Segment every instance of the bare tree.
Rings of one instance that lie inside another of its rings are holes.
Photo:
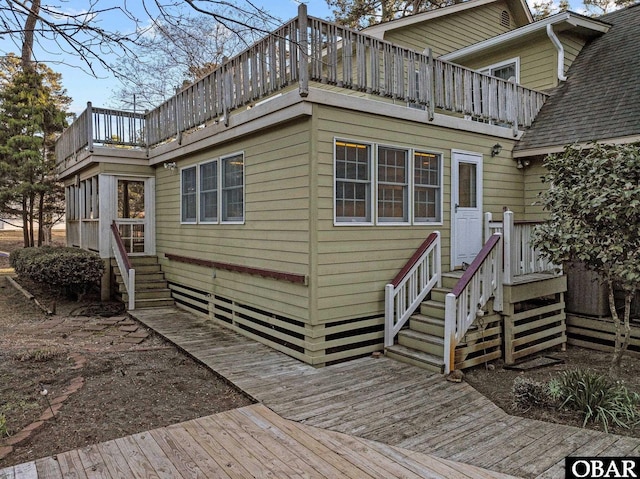
[[[4,0],[0,5],[0,38],[11,40],[22,54],[23,66],[30,61],[45,61],[51,65],[56,62],[64,64],[71,58],[81,60],[84,69],[95,76],[99,66],[118,75],[110,63],[110,58],[128,56],[135,58],[134,47],[139,44],[142,38],[159,25],[171,25],[178,27],[187,10],[209,17],[242,39],[247,38],[247,32],[268,32],[277,26],[281,20],[247,0],[145,0],[116,6],[103,0],[90,0],[86,9],[80,12],[72,12],[64,0]],[[114,18],[121,31],[114,31],[104,26],[106,17]]]
[[[176,90],[194,82],[220,65],[226,57],[231,57],[240,51],[259,35],[255,30],[249,30],[241,37],[209,16],[181,14],[162,21],[157,20],[153,28],[140,38],[138,44],[134,49],[136,57],[122,56],[111,67],[118,72],[122,87],[115,92],[116,101],[126,108],[142,109],[155,107],[173,95]]]

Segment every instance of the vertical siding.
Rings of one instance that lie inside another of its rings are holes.
[[[506,2],[498,2],[493,4],[478,7],[455,14],[434,19],[418,24],[386,32],[385,40],[410,48],[421,51],[428,47],[432,48],[434,56],[437,57],[506,32],[516,27],[510,10]],[[506,10],[511,15],[511,26],[507,28],[500,23],[501,13]]]
[[[511,159],[512,141],[383,117],[317,106],[317,154],[318,190],[316,203],[318,216],[317,223],[317,287],[318,321],[325,322],[379,315],[383,310],[384,300],[383,295],[384,287],[397,273],[425,238],[434,230],[442,232],[443,262],[447,270],[449,262],[450,222],[451,149],[477,152],[484,155],[484,210],[500,214],[505,205],[519,214],[524,214],[523,195],[523,174]],[[333,226],[334,179],[333,174],[333,144],[335,137],[403,147],[411,147],[442,153],[444,166],[443,194],[444,198],[443,224],[430,226]],[[488,152],[497,141],[503,146],[502,153],[493,159]]]
[[[157,213],[157,248],[161,258],[163,253],[302,275],[309,275],[309,191],[308,164],[309,132],[307,119],[299,119],[289,123],[180,160],[175,171],[158,168],[156,193]],[[245,153],[245,225],[192,225],[180,224],[180,168],[241,151]],[[263,277],[218,270],[214,279],[212,269],[163,259],[163,268],[169,281],[205,292],[232,298],[241,303],[264,309],[294,319],[305,320],[308,315],[308,287]]]

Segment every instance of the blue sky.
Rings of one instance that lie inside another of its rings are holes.
[[[68,64],[81,65],[71,54],[55,55],[52,49],[49,52],[36,52],[38,60],[49,62],[49,66],[54,70],[61,73],[64,87],[73,100],[70,110],[78,114],[85,109],[87,102],[91,101],[94,106],[115,107],[115,103],[111,100],[114,90],[118,90],[119,84],[108,71],[96,66],[97,79],[77,66],[73,67]],[[294,0],[254,0],[254,4],[264,8],[275,16],[285,20],[292,18],[297,15],[298,1]],[[331,12],[325,0],[306,0],[309,15],[324,18],[331,16]],[[60,0],[57,4],[66,11],[77,12],[86,11],[91,0]],[[107,15],[102,17],[101,26],[106,29],[126,29],[125,25],[118,24],[123,18],[115,19]],[[19,53],[14,45],[5,39],[0,38],[0,56],[12,52]],[[122,5],[122,0],[102,0],[97,4],[101,7],[112,5]],[[127,2],[127,6],[138,5],[138,2]],[[55,59],[62,60],[54,63]]]

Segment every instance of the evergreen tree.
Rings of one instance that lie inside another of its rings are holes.
[[[70,102],[60,84],[60,76],[43,65],[31,65],[27,68],[22,68],[18,57],[10,56],[3,60],[4,74],[0,79],[0,212],[23,218],[24,246],[42,245],[44,238],[44,229],[58,219],[64,209],[61,199],[62,186],[55,180],[55,160],[53,148],[57,134],[66,126],[66,107]],[[34,226],[36,221],[40,227],[37,239]]]

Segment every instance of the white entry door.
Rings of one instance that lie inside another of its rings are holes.
[[[482,233],[483,229],[482,214],[482,154],[452,151],[452,200],[451,204],[452,220],[451,242],[452,268],[462,267],[465,263],[470,264],[482,248]]]

